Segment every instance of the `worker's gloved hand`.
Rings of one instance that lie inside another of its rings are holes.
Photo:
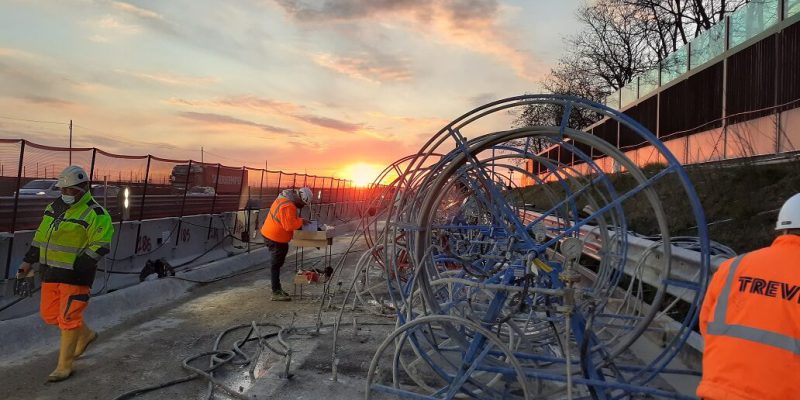
[[[21,297],[32,297],[35,284],[35,274],[33,270],[29,264],[20,268],[17,273],[14,288],[14,295]]]

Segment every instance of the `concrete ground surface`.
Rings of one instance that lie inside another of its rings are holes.
[[[322,284],[306,285],[302,299],[296,297],[290,302],[272,302],[267,268],[194,288],[190,294],[176,302],[138,313],[116,326],[100,331],[99,338],[74,365],[74,375],[66,381],[46,384],[46,377],[55,366],[57,359],[58,340],[51,342],[52,352],[4,360],[0,366],[0,398],[15,399],[114,399],[125,392],[191,375],[181,365],[182,359],[211,350],[218,335],[226,329],[255,321],[295,327],[315,326]],[[268,351],[263,352],[255,361],[254,378],[249,375],[250,366],[224,365],[214,376],[250,399],[276,399],[363,398],[366,372],[375,349],[393,328],[393,318],[358,315],[359,320],[374,324],[353,329],[352,315],[345,315],[349,325],[342,331],[339,342],[342,357],[338,366],[337,381],[331,381],[332,328],[323,327],[318,335],[313,330],[299,329],[285,339],[293,350],[289,379],[283,379],[284,358]],[[207,380],[197,379],[138,395],[135,399],[206,399],[208,390]],[[293,253],[291,250],[281,275],[284,289],[292,294],[292,277],[295,271]],[[354,251],[348,258],[340,280],[345,288],[352,278],[352,267],[362,251]],[[245,339],[248,329],[240,329],[226,336],[219,349],[229,350],[233,340]],[[351,237],[345,236],[335,241],[333,263],[347,248]],[[322,323],[331,324],[338,313],[337,306],[322,313]],[[322,251],[306,251],[307,265],[317,261]],[[235,398],[216,388],[213,399]],[[255,355],[257,346],[252,342],[243,346],[245,352]],[[208,367],[209,358],[205,357],[193,363],[199,367]],[[262,334],[277,332],[278,328],[259,328]]]
[[[331,287],[334,291],[332,307],[324,307],[321,316],[322,326],[317,332],[316,325],[323,284],[303,285],[303,298],[296,296],[289,302],[272,302],[267,258],[260,264],[262,268],[203,285],[194,286],[188,294],[161,306],[150,307],[121,318],[122,322],[99,331],[100,337],[74,365],[74,376],[63,382],[46,384],[46,378],[57,363],[58,338],[44,338],[50,351],[32,350],[21,355],[0,357],[0,399],[116,399],[132,391],[190,376],[192,372],[181,367],[184,359],[211,351],[219,335],[230,328],[257,323],[296,328],[283,338],[292,350],[288,379],[284,376],[286,358],[266,349],[259,354],[255,340],[243,345],[242,350],[253,361],[245,365],[237,364],[244,359],[238,356],[215,371],[214,378],[235,391],[233,395],[215,387],[211,399],[364,399],[367,371],[377,348],[394,329],[394,317],[379,314],[369,303],[351,311],[351,301],[345,309],[337,340],[336,380],[333,375],[333,323],[339,314],[345,291],[352,280],[355,266],[364,249],[363,243],[356,243],[345,260],[341,272],[335,275]],[[199,378],[126,398],[145,399],[208,399],[209,385],[207,380]],[[296,257],[291,249],[282,273],[282,282],[285,290],[292,294]],[[219,345],[220,350],[233,350],[233,341],[245,339],[250,329],[246,327],[230,332]],[[333,249],[333,266],[349,247],[351,235],[344,235],[336,239]],[[322,268],[322,250],[306,249],[304,266]],[[385,353],[377,374],[387,384],[389,354]],[[261,335],[275,335],[280,328],[266,326],[258,328]],[[207,368],[210,360],[206,355],[191,364],[197,368]],[[265,340],[271,347],[280,349],[278,337],[270,337]],[[658,378],[654,386],[669,390],[669,384]],[[389,398],[373,393],[371,399]],[[400,376],[402,384],[411,384]]]

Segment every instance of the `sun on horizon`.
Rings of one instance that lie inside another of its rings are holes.
[[[365,187],[375,182],[379,175],[385,168],[384,166],[363,162],[358,162],[346,166],[342,168],[339,175],[345,179],[352,181],[354,186],[361,187]]]

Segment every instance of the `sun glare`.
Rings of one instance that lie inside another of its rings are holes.
[[[352,164],[345,167],[342,170],[341,176],[352,181],[355,186],[361,187],[365,187],[372,183],[377,179],[379,174],[385,169],[379,165],[360,162],[358,163]]]

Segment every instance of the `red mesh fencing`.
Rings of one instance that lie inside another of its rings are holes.
[[[319,215],[342,217],[347,211],[357,209],[344,203],[358,200],[351,184],[339,179],[245,167],[162,158],[151,155],[123,155],[110,153],[96,148],[64,148],[39,145],[25,140],[0,139],[0,232],[9,232],[36,228],[47,205],[61,194],[53,185],[59,173],[68,165],[79,165],[86,169],[92,182],[92,192],[96,200],[107,208],[114,221],[147,219],[217,213],[269,207],[282,189],[309,186],[315,195],[314,206]],[[128,195],[128,214],[122,212],[126,188]]]

